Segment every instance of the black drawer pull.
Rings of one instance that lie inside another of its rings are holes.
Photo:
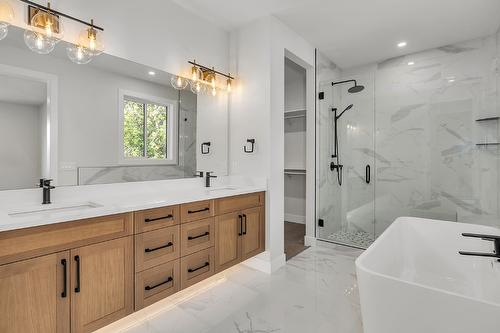
[[[238,236],[242,236],[243,235],[242,231],[243,233],[243,217],[242,215],[238,215],[239,227]]]
[[[197,236],[188,236],[188,240],[192,240],[203,237],[208,236],[210,234],[208,231],[204,233]]]
[[[190,273],[191,273],[206,267],[210,265],[210,263],[209,262],[205,262],[205,264],[197,268],[193,269],[189,268],[188,271]]]
[[[147,291],[151,290],[160,286],[168,283],[173,281],[173,278],[172,277],[168,277],[166,281],[162,282],[152,286],[149,286],[149,285],[145,287],[146,292]]]
[[[243,214],[244,222],[244,231],[242,231],[242,235],[246,235],[247,233],[247,215],[245,214]]]
[[[173,217],[173,215],[171,214],[168,215],[163,217],[153,218],[147,218],[143,221],[146,223],[160,220],[167,219],[172,219]]]
[[[74,290],[76,294],[80,292],[80,258],[77,254],[74,258],[74,259],[76,263],[76,286]]]
[[[168,244],[159,247],[150,249],[151,248],[147,248],[146,247],[145,252],[148,253],[158,250],[169,247],[173,246],[173,243],[171,242],[166,243]]]
[[[188,214],[198,213],[206,211],[208,211],[211,209],[208,207],[205,208],[197,210],[188,210]]]
[[[61,263],[63,267],[63,292],[61,293],[61,297],[63,298],[67,297],[67,260],[62,258]]]

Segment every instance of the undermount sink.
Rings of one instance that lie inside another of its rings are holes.
[[[468,333],[473,332],[490,333],[499,332],[500,322],[500,262],[495,258],[466,256],[460,255],[458,251],[467,251],[491,253],[495,250],[492,241],[464,237],[461,233],[471,233],[487,235],[500,235],[500,229],[479,225],[414,218],[403,217],[396,220],[356,261],[357,274],[361,303],[364,333],[449,333]]]
[[[36,205],[17,208],[12,210],[8,212],[8,215],[13,218],[17,218],[31,216],[51,214],[64,213],[74,212],[101,207],[103,206],[93,202],[79,202],[77,203],[56,204],[40,205]]]

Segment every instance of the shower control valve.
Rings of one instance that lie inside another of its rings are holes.
[[[334,163],[336,162],[331,162],[330,165],[330,169],[331,171],[336,170],[341,171],[343,169],[343,165],[339,164]]]

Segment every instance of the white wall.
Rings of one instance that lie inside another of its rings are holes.
[[[0,154],[2,161],[0,164],[0,173],[1,177],[0,186],[0,190],[26,188],[33,188],[41,176],[41,151],[39,143],[40,133],[40,116],[41,110],[38,106],[0,102]]]
[[[231,99],[230,134],[230,174],[253,174],[268,177],[268,186],[266,224],[266,253],[261,257],[270,262],[270,270],[275,270],[284,264],[284,125],[283,117],[284,107],[284,69],[285,55],[307,69],[307,107],[308,117],[314,118],[314,47],[312,46],[274,17],[265,17],[249,24],[232,33],[232,57],[231,72],[242,78],[240,85]],[[314,152],[312,148],[307,167],[311,174],[308,178],[308,191],[313,191],[309,198],[314,198]],[[244,154],[242,148],[246,137],[257,139],[257,151],[253,154]],[[308,221],[307,234],[313,229],[314,205],[312,201],[308,206],[307,217]],[[308,126],[308,145],[314,145],[314,122]]]
[[[108,0],[104,1],[96,0],[52,0],[51,4],[53,8],[84,20],[95,19],[95,23],[104,28],[105,45],[107,53],[167,71],[173,73],[189,73],[188,60],[196,59],[198,62],[224,70],[228,69],[229,34],[224,30],[215,26],[168,0],[154,0],[132,1]],[[64,39],[73,42],[84,26],[64,19]],[[25,27],[27,9],[25,4],[18,1],[12,1],[16,12],[15,25]]]

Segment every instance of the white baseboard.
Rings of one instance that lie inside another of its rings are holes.
[[[266,251],[254,257],[250,258],[243,262],[243,264],[249,267],[263,272],[269,274],[273,273],[286,264],[286,256],[284,253],[280,256],[271,260],[270,252]]]
[[[306,235],[304,238],[304,245],[306,246],[310,246],[314,247],[317,246],[317,239],[315,237],[309,236]]]
[[[296,223],[305,224],[306,220],[306,217],[304,216],[292,214],[285,213],[284,216],[285,221],[290,222]]]

